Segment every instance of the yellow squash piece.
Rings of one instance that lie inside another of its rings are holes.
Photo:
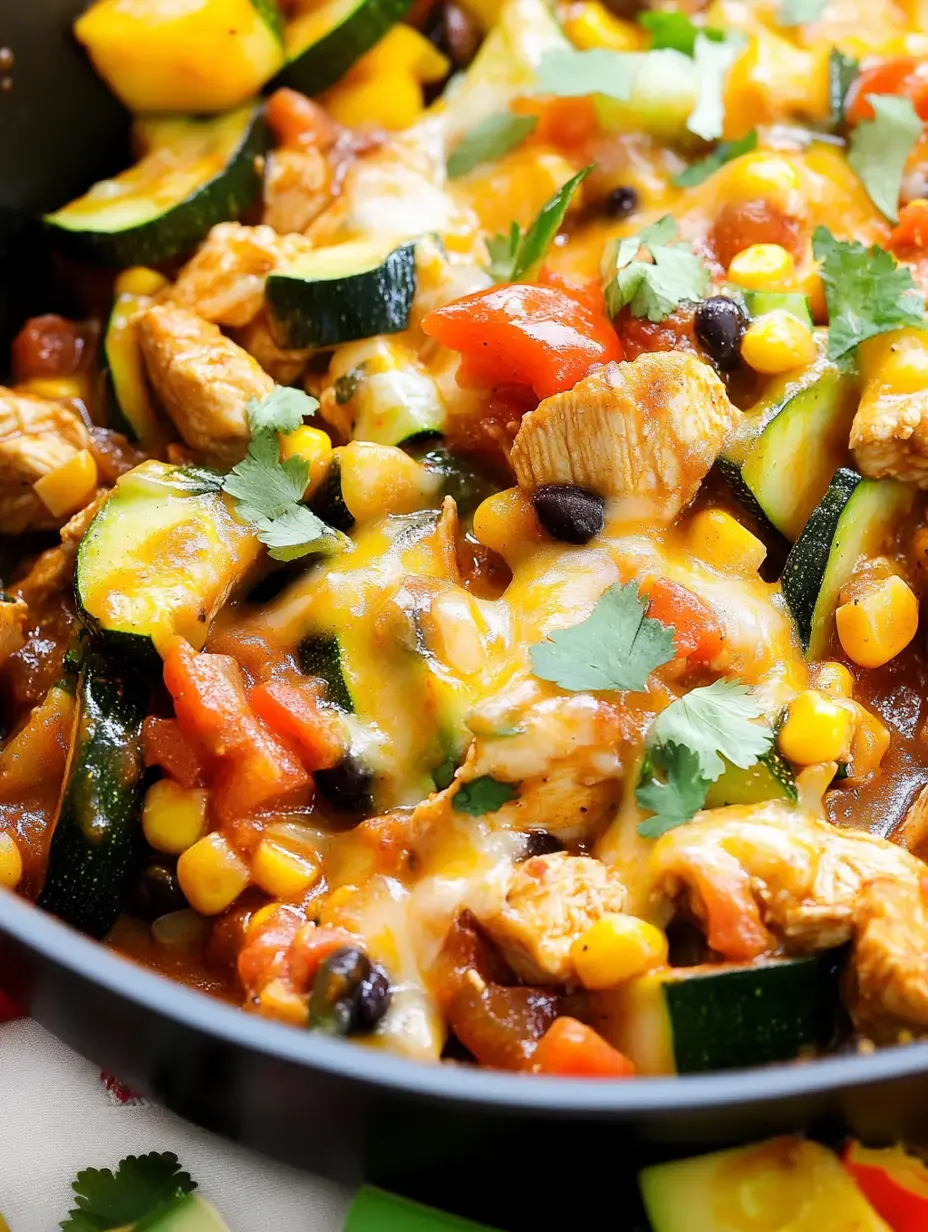
[[[255,95],[283,64],[284,56],[276,0],[98,0],[75,23],[75,35],[87,50],[98,72],[129,109],[136,112],[212,112],[234,107]]]

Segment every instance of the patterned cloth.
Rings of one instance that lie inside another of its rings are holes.
[[[232,1232],[340,1232],[351,1195],[347,1188],[299,1172],[242,1149],[193,1126],[142,1099],[114,1079],[106,1076],[28,1019],[0,1024],[0,1209],[12,1232],[53,1232],[72,1206],[70,1184],[78,1171],[88,1167],[115,1167],[124,1155],[171,1150],[199,1183],[199,1191],[217,1207]]]

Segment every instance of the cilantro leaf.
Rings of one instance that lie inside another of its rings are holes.
[[[874,120],[862,120],[854,129],[850,139],[848,161],[863,183],[872,201],[890,221],[898,222],[898,206],[901,182],[908,157],[922,133],[924,126],[910,99],[885,95],[872,95],[869,100],[874,112]]]
[[[701,772],[699,757],[687,746],[668,743],[657,748],[646,758],[640,783],[636,790],[636,798],[640,806],[656,814],[639,824],[638,832],[642,837],[654,838],[690,820],[705,804],[710,782]],[[663,780],[656,775],[655,769],[663,772]]]
[[[604,593],[587,619],[574,626],[553,631],[546,640],[531,646],[530,653],[533,674],[538,678],[551,681],[568,691],[625,690],[638,692],[646,688],[650,671],[674,659],[674,631],[659,621],[646,616],[649,601],[640,599],[636,583],[613,584]]]
[[[702,159],[692,163],[685,169],[673,177],[672,182],[677,187],[692,187],[701,183],[727,163],[752,151],[757,147],[758,137],[756,129],[751,129],[745,136],[737,140],[720,142],[712,153]]]
[[[559,231],[573,196],[580,184],[593,168],[591,164],[568,180],[544,205],[527,231],[523,233],[518,223],[513,222],[508,236],[497,236],[487,242],[490,260],[489,272],[496,281],[505,282],[533,281],[537,276],[549,249]]]
[[[502,806],[518,796],[518,784],[513,784],[501,782],[488,775],[484,775],[463,784],[452,800],[454,810],[473,816],[480,816],[498,811]]]
[[[151,1153],[143,1156],[129,1156],[121,1161],[115,1173],[107,1169],[87,1169],[79,1172],[72,1186],[76,1196],[76,1206],[59,1226],[65,1232],[99,1232],[134,1223],[153,1211],[196,1188],[196,1184],[187,1172],[180,1170],[177,1156],[172,1153]]]
[[[723,42],[726,36],[723,31],[709,27],[698,27],[685,13],[678,11],[655,11],[642,12],[636,17],[637,22],[652,35],[652,49],[670,49],[679,51],[688,56],[693,57],[697,35],[701,33],[714,41]]]
[[[294,431],[301,426],[304,416],[314,413],[319,407],[319,401],[301,390],[284,386],[278,386],[263,400],[252,398],[245,404],[251,433],[253,437],[262,432],[276,431],[286,434]]]
[[[246,457],[232,468],[224,482],[224,491],[238,501],[238,513],[247,520],[253,522],[261,519],[273,519],[284,513],[289,507],[302,499],[309,479],[309,464],[299,457],[294,457],[281,462],[279,445],[275,435],[269,432],[261,432],[252,439]]]
[[[828,355],[832,359],[840,359],[863,341],[878,334],[909,325],[922,325],[924,317],[924,300],[917,290],[910,271],[898,265],[889,253],[875,245],[868,250],[862,243],[838,241],[825,226],[818,226],[813,235],[814,258],[822,263],[821,272],[830,322]]]
[[[306,506],[298,504],[290,507],[274,518],[257,517],[253,519],[258,539],[268,547],[271,558],[283,562],[291,561],[314,551],[330,552],[346,542],[347,537],[335,530],[310,511]]]
[[[860,66],[858,60],[841,52],[838,48],[833,48],[829,60],[829,96],[832,126],[837,129],[844,125],[845,117],[845,104],[850,89],[859,72]]]
[[[516,115],[509,112],[503,112],[488,116],[462,137],[447,162],[447,174],[451,178],[462,176],[480,163],[498,159],[520,144],[537,126],[537,117]]]
[[[593,94],[599,94],[621,101],[629,101],[644,59],[641,54],[617,52],[603,49],[580,51],[565,49],[546,52],[541,60],[537,74],[537,93],[562,97],[583,97]]]
[[[777,13],[777,23],[782,27],[798,26],[818,20],[822,15],[829,0],[781,0]]]
[[[707,36],[704,31],[696,35],[693,56],[698,74],[698,92],[697,101],[687,121],[688,131],[708,141],[721,137],[724,125],[724,92],[726,75],[745,44],[742,37],[729,34],[722,43]]]
[[[723,756],[740,768],[747,768],[770,749],[775,736],[768,725],[755,722],[763,713],[763,706],[747,687],[735,681],[721,679],[708,686],[697,688],[677,699],[655,718],[648,735],[648,748],[672,745],[684,746],[696,756],[701,776],[713,782],[724,772]]]
[[[622,240],[607,252],[603,271],[608,280],[604,289],[608,311],[614,317],[626,304],[634,316],[647,318],[653,322],[661,322],[682,303],[702,300],[710,291],[710,278],[704,263],[684,245],[669,246],[668,242],[676,237],[676,224],[672,217],[665,216],[636,235]],[[650,255],[651,261],[639,260],[638,255],[643,248]]]

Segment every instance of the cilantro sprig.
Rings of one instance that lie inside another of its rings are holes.
[[[701,27],[696,25],[688,15],[680,11],[651,10],[638,14],[636,21],[652,35],[652,50],[670,49],[678,51],[693,58],[697,38],[700,33],[713,41],[722,42],[727,38],[723,30],[711,27]]]
[[[655,323],[662,321],[682,303],[700,301],[708,295],[711,283],[708,271],[702,261],[685,244],[677,242],[677,223],[668,214],[636,235],[618,241],[607,249],[603,267],[607,308],[613,317],[626,305],[635,317],[645,317]],[[650,257],[649,261],[640,258],[641,251]]]
[[[145,1217],[167,1209],[176,1201],[194,1190],[198,1186],[188,1173],[180,1168],[177,1156],[172,1153],[151,1153],[143,1156],[129,1156],[120,1162],[115,1172],[108,1169],[86,1169],[78,1173],[72,1187],[76,1195],[76,1205],[59,1225],[63,1232],[99,1232],[134,1224]]]
[[[473,816],[480,816],[495,812],[518,795],[518,785],[499,781],[485,774],[463,784],[452,800],[453,810]]]
[[[552,631],[549,638],[530,647],[531,670],[536,677],[552,682],[569,691],[625,690],[638,692],[646,689],[650,672],[675,658],[674,631],[659,621],[647,616],[648,600],[640,598],[636,583],[613,584],[604,592],[588,618],[574,626]]]
[[[897,222],[900,189],[906,163],[924,128],[924,123],[915,110],[911,99],[891,96],[872,95],[869,100],[874,112],[874,119],[859,121],[850,137],[848,163],[858,175],[872,201],[890,221]]]
[[[774,733],[769,725],[758,721],[764,713],[762,703],[745,685],[733,680],[719,680],[708,686],[695,689],[672,702],[652,723],[646,743],[646,753],[636,797],[640,805],[654,814],[637,827],[643,837],[653,838],[690,820],[704,805],[709,788],[726,770],[726,760],[739,768],[747,769],[772,748]]]
[[[488,241],[487,245],[490,258],[489,272],[496,282],[533,281],[537,276],[550,248],[560,229],[574,194],[581,183],[593,169],[592,163],[567,181],[544,205],[527,231],[523,232],[519,224],[514,221],[507,236],[498,235]]]
[[[446,163],[449,178],[457,178],[465,174],[481,163],[499,159],[520,144],[537,127],[538,117],[517,115],[507,111],[488,116],[462,137]]]
[[[692,187],[700,184],[727,163],[752,151],[758,146],[758,135],[756,129],[751,129],[745,136],[737,140],[720,142],[709,155],[692,163],[681,172],[674,176],[672,182],[676,187]]]
[[[278,432],[289,434],[300,427],[305,416],[313,414],[319,407],[318,400],[299,389],[279,385],[264,400],[250,399],[245,406],[252,437],[261,432]]]
[[[836,360],[845,356],[861,342],[882,333],[906,326],[923,324],[925,310],[924,297],[918,292],[909,269],[897,265],[891,254],[875,245],[868,249],[862,243],[838,241],[825,226],[818,226],[813,234],[813,254],[821,264],[821,275],[829,316],[829,358]]]

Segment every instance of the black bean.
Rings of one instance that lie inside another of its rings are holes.
[[[542,828],[530,831],[524,835],[524,843],[522,852],[520,856],[520,861],[539,856],[556,853],[564,850],[563,846],[557,838]]]
[[[138,871],[131,884],[128,905],[130,912],[138,918],[150,922],[164,915],[187,908],[188,904],[180,886],[175,867],[163,857],[153,857],[148,859]]]
[[[533,498],[534,508],[543,527],[555,538],[563,542],[574,544],[585,544],[604,527],[604,502],[602,497],[584,488],[569,484],[549,484],[536,489]]]
[[[369,813],[373,806],[372,799],[373,773],[353,755],[348,752],[333,768],[315,771],[313,776],[316,787],[325,799],[337,810],[349,813]]]
[[[737,303],[725,296],[716,296],[703,301],[696,310],[694,321],[694,330],[697,338],[721,369],[731,369],[739,364],[741,342],[747,326],[747,321],[744,313]]]
[[[639,198],[635,189],[629,186],[622,186],[614,189],[603,199],[601,207],[603,213],[608,217],[618,219],[627,217],[639,207]]]
[[[315,979],[310,999],[310,1027],[337,1035],[368,1033],[376,1028],[389,1007],[391,992],[389,980],[382,968],[373,964],[363,950],[354,946],[345,946],[334,952],[321,964]]]
[[[436,6],[429,15],[423,27],[423,33],[451,62],[454,69],[459,70],[467,66],[473,59],[480,45],[481,39],[480,31],[474,21],[464,9],[453,3],[444,3]]]
[[[372,965],[371,974],[360,983],[355,999],[354,1031],[363,1032],[372,1032],[384,1017],[389,1007],[392,993],[389,978],[384,970],[378,965]]]

